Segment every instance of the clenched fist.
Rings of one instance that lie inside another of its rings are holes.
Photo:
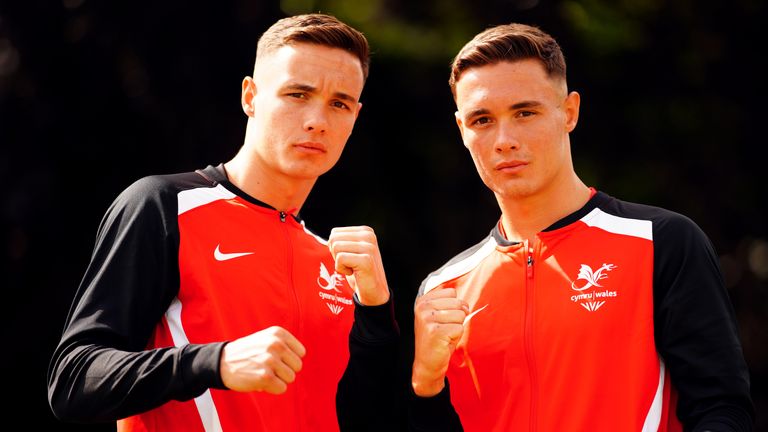
[[[417,395],[426,397],[437,395],[444,387],[444,379],[448,369],[449,361],[463,333],[463,324],[468,312],[468,307],[465,302],[457,297],[456,289],[451,288],[431,290],[417,299],[414,309],[415,353],[412,374],[412,384],[414,391]]]
[[[224,384],[229,389],[243,392],[254,391],[263,391],[274,394],[281,394],[287,390],[287,386],[295,380],[296,374],[302,367],[302,358],[306,353],[305,347],[288,331],[278,326],[273,326],[236,340],[225,345],[221,356],[220,365],[221,377]]]
[[[328,246],[331,254],[335,261],[335,272],[345,275],[349,284],[355,291],[359,300],[363,305],[374,306],[386,303],[390,295],[382,261],[375,234],[372,228],[365,226],[355,226],[333,228],[329,237]]]

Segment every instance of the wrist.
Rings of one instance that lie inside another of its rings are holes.
[[[389,301],[390,295],[388,288],[383,289],[385,290],[379,290],[373,293],[361,291],[357,292],[357,297],[360,304],[366,306],[379,306],[384,304]]]
[[[421,367],[416,364],[414,364],[411,384],[414,392],[417,396],[424,397],[431,397],[436,395],[442,391],[445,387],[445,379],[444,374],[429,373]]]

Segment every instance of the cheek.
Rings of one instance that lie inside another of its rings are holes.
[[[486,178],[491,175],[493,170],[492,167],[493,163],[492,160],[493,154],[492,147],[490,153],[488,150],[488,146],[485,146],[477,142],[471,142],[467,147],[477,170],[481,177]]]
[[[295,118],[296,114],[295,110],[285,109],[284,104],[277,104],[271,107],[265,107],[263,110],[263,120],[262,122],[263,126],[273,132],[285,129],[285,125],[291,123],[294,118]]]
[[[333,130],[335,135],[342,139],[346,140],[351,134],[353,130],[355,123],[355,119],[354,115],[345,114],[338,116],[335,120]]]
[[[495,152],[495,150],[492,142],[485,137],[474,134],[468,137],[466,144],[467,148],[470,152],[473,158],[480,166],[484,166],[489,163]]]

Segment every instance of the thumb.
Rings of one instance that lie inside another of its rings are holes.
[[[358,290],[356,279],[353,273],[350,275],[345,275],[348,284],[356,294]]]

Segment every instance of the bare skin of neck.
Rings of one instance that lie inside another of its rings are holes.
[[[268,170],[258,158],[241,150],[232,160],[224,164],[230,182],[250,196],[271,206],[280,211],[290,212],[296,214],[305,202],[315,183],[318,178],[302,179],[290,177]]]
[[[523,196],[502,196],[497,193],[496,197],[502,212],[501,222],[508,240],[515,241],[533,241],[535,235],[550,226],[557,221],[583,207],[590,197],[591,191],[574,173],[565,183],[534,194]]]

